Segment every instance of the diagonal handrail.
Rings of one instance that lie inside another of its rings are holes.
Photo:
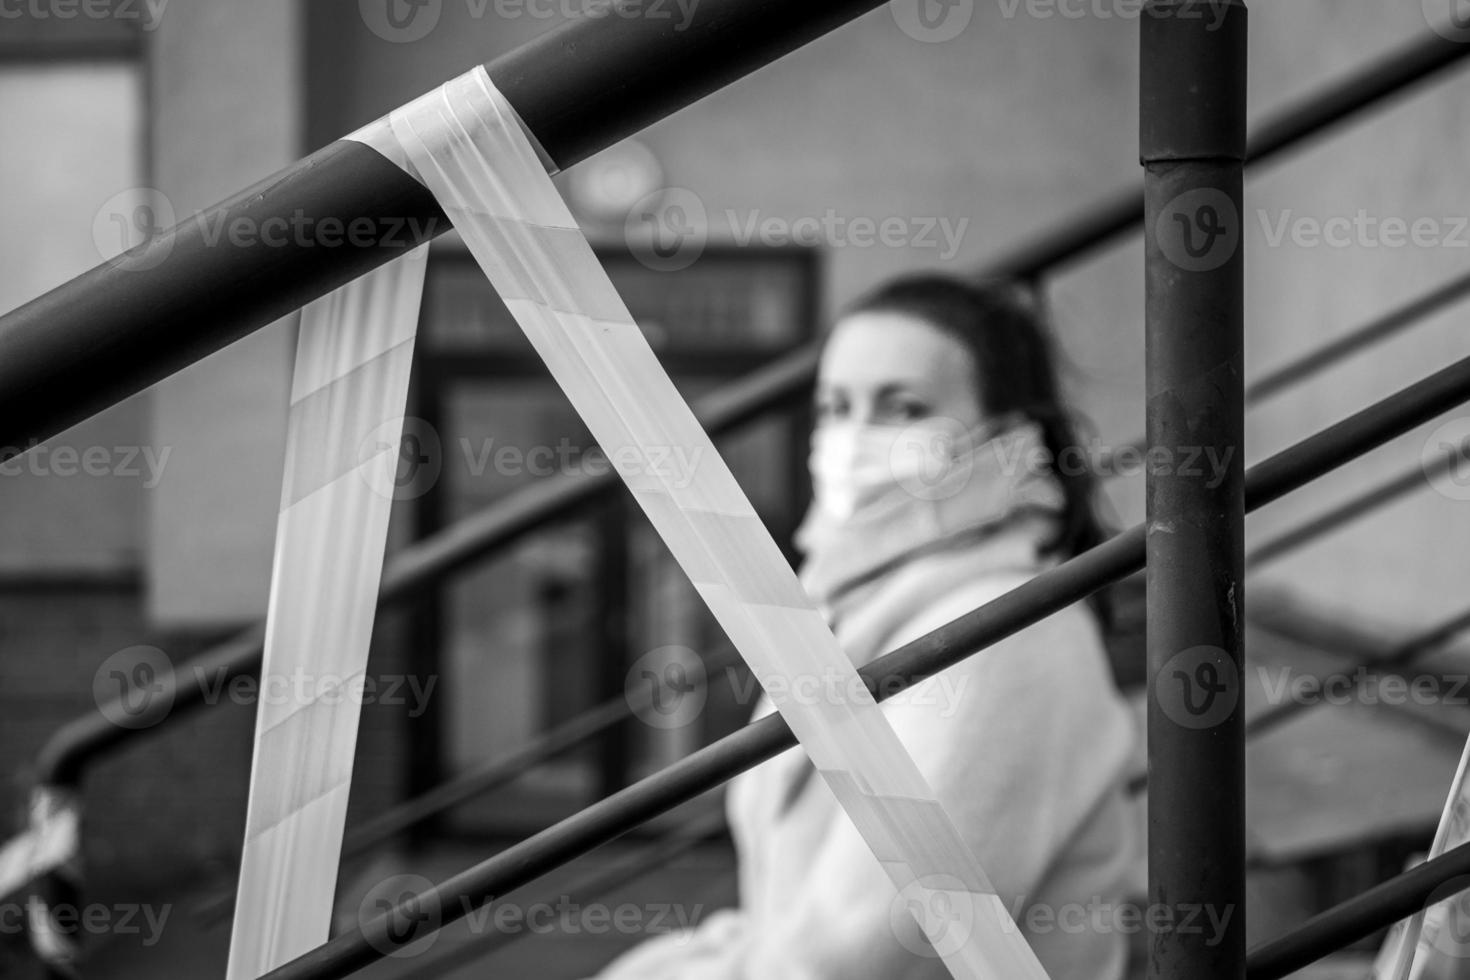
[[[430,932],[418,910],[426,905],[442,911],[436,929],[668,810],[795,745],[795,737],[779,715],[768,715],[510,848],[413,899],[267,974],[263,980],[320,980],[347,976],[388,954],[381,951],[406,944]],[[1007,594],[859,669],[879,701],[1086,597],[1098,589],[1144,567],[1145,527],[1140,524],[1018,586]],[[1468,356],[1253,466],[1246,475],[1245,509],[1261,508],[1355,458],[1470,400],[1470,360]]]
[[[210,253],[182,225],[142,250],[183,247],[190,275],[179,275],[178,261],[153,276],[111,262],[0,319],[0,442],[14,445],[52,433],[144,387],[439,232],[442,213],[420,188],[356,145],[344,141],[231,199],[210,213],[222,221],[241,213],[262,221],[275,209],[311,203],[316,211],[367,215],[378,222],[416,216],[428,222],[420,238],[391,247],[384,241],[325,260],[297,263],[298,257]],[[540,38],[488,67],[553,158],[566,166],[876,6],[873,0],[811,0],[774,31],[764,9],[772,0],[710,0],[721,5],[728,19],[680,41],[686,74],[668,86],[666,61],[628,82],[638,96],[607,112],[596,80],[598,63],[633,62],[640,44],[651,50],[673,42],[624,24],[611,31],[580,20]],[[610,474],[605,480],[566,481],[540,489],[541,502],[524,496],[410,548],[385,569],[379,603],[395,602],[433,585],[495,547],[569,511],[612,485]],[[1468,47],[1434,36],[1400,50],[1320,95],[1263,123],[1249,147],[1249,158],[1258,163],[1459,61]],[[988,274],[1035,276],[1107,242],[1142,217],[1134,194],[1124,209],[1120,197],[992,267]],[[86,761],[136,731],[111,726],[101,712],[65,725],[44,747],[38,766],[43,783],[75,785]],[[809,347],[749,379],[716,405],[731,417],[759,415],[797,397],[810,382],[817,351]],[[231,676],[251,670],[259,663],[261,630],[258,624],[200,658]],[[202,701],[202,688],[179,687],[173,709],[179,715]],[[251,285],[248,296],[217,287],[237,280]],[[279,288],[260,291],[252,283],[275,279]],[[533,70],[558,63],[567,71]],[[572,98],[580,87],[589,99]],[[210,303],[224,304],[212,317]]]
[[[431,587],[525,533],[559,518],[616,487],[615,474],[562,475],[515,493],[495,505],[402,550],[385,568],[379,604],[393,604]],[[1435,35],[1408,45],[1347,79],[1260,122],[1248,148],[1248,161],[1260,163],[1429,78],[1470,54],[1470,45],[1453,44]],[[804,396],[812,380],[819,354],[811,345],[751,374],[701,402],[700,421],[714,434],[730,431],[744,422]],[[1034,276],[1082,256],[1142,221],[1141,203],[1137,189],[1129,189],[1128,219],[1100,221],[1099,215],[1121,213],[1116,203],[1098,204],[1072,220],[1062,231],[1044,234],[982,271],[981,276]],[[90,758],[156,725],[124,730],[110,724],[103,713],[94,711],[63,726],[43,747],[38,762],[38,780],[47,784],[73,786]],[[258,669],[264,634],[258,624],[205,654],[200,662],[231,677]],[[198,704],[204,691],[186,686],[178,688],[170,716],[183,715]],[[16,314],[0,318],[0,353],[7,347],[6,325]]]

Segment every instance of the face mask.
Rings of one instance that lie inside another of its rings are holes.
[[[813,430],[810,464],[815,503],[829,518],[842,523],[883,502],[904,497],[933,500],[946,495],[946,485],[953,477],[966,475],[957,464],[965,454],[994,435],[990,425],[967,431],[951,420],[935,418],[904,426],[851,423],[828,423]]]

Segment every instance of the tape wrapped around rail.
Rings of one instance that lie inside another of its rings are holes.
[[[1464,891],[1470,883],[1463,878],[1455,878],[1441,886],[1426,908],[1397,923],[1391,928],[1375,961],[1372,976],[1373,980],[1445,980],[1463,975],[1466,958],[1470,955],[1470,892]],[[1446,803],[1426,860],[1438,858],[1447,851],[1470,841],[1470,786],[1466,783],[1470,768],[1470,740],[1467,740],[1450,787]]]
[[[1046,975],[954,824],[861,680],[693,413],[675,389],[550,180],[541,154],[483,68],[473,70],[352,136],[402,164],[430,188],[527,337],[607,455],[647,464],[618,468],[638,503],[784,717],[843,808],[914,911],[934,947],[955,977],[991,980],[1038,980]],[[803,699],[784,696],[801,677],[839,678],[833,698]],[[675,446],[698,465],[677,476],[651,461]],[[947,928],[958,910],[972,928]]]
[[[79,850],[79,808],[74,792],[40,785],[32,792],[28,813],[28,825],[25,831],[0,847],[0,901],[26,887],[39,877],[60,867],[76,858]]]
[[[275,546],[244,846],[227,973],[228,980],[251,980],[328,940],[360,712],[360,698],[381,576],[388,523],[399,462],[400,437],[427,259],[426,245],[307,306],[302,314],[288,420],[286,462]]]
[[[75,875],[80,857],[80,805],[75,791],[41,784],[31,794],[26,831],[0,847],[0,901],[32,885],[44,875],[55,874],[65,877]],[[42,894],[33,891],[25,901],[27,932],[33,953],[53,974],[74,977],[80,953],[74,930],[68,932],[57,920],[56,914]]]

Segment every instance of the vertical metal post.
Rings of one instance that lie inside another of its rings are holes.
[[[1150,0],[1142,10],[1140,130],[1145,192],[1148,473],[1147,480],[1147,634],[1149,682],[1149,964],[1149,980],[1241,980],[1245,976],[1244,869],[1244,751],[1242,701],[1243,452],[1243,323],[1242,180],[1245,145],[1247,10],[1240,0]]]

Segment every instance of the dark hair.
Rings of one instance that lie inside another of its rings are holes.
[[[845,310],[846,315],[863,312],[896,312],[920,318],[960,342],[974,357],[982,411],[991,416],[1016,413],[1040,425],[1054,475],[1064,490],[1065,502],[1057,535],[1043,547],[1045,553],[1071,557],[1100,543],[1108,536],[1095,508],[1096,480],[1086,467],[1056,466],[1064,450],[1077,446],[1076,421],[1060,396],[1053,339],[1038,300],[1026,285],[1005,281],[974,282],[939,274],[916,274],[895,279],[864,295]],[[1107,602],[1094,605],[1105,626],[1111,623]]]

